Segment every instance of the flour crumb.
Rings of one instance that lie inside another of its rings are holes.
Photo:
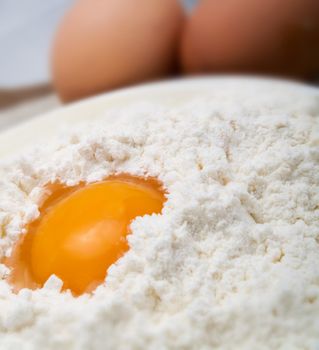
[[[53,290],[57,292],[59,292],[62,290],[63,284],[62,280],[55,275],[51,275],[45,283],[43,287],[44,289],[49,290]]]

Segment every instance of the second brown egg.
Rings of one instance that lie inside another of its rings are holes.
[[[313,77],[319,73],[319,0],[201,0],[188,20],[183,33],[181,48],[181,61],[185,72],[190,73],[217,72],[242,72],[275,74],[298,77]]]

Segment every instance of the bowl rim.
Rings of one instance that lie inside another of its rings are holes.
[[[253,76],[229,75],[216,75],[212,76],[202,76],[165,80],[153,83],[148,83],[104,93],[68,104],[36,116],[0,132],[0,161],[9,157],[19,155],[36,144],[47,143],[55,136],[62,132],[67,127],[71,127],[81,122],[94,121],[98,120],[104,112],[115,107],[120,107],[127,106],[141,102],[159,103],[168,106],[176,106],[181,105],[193,98],[199,97],[208,92],[215,86],[221,82],[235,85],[244,84],[282,84],[283,87],[300,87],[318,92],[319,88],[294,81],[272,78]]]

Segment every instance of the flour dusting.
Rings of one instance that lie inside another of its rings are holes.
[[[94,182],[117,173],[157,177],[165,186],[167,197],[162,214],[135,218],[131,225],[130,250],[109,269],[105,282],[92,294],[75,298],[68,292],[61,293],[61,280],[52,275],[42,289],[32,291],[25,288],[15,295],[5,280],[9,270],[0,264],[0,349],[88,349],[92,350],[109,349],[314,349],[319,349],[319,91],[291,83],[233,79],[217,84],[207,96],[195,97],[182,107],[170,108],[147,103],[107,112],[97,122],[79,126],[77,130],[67,131],[53,143],[26,152],[23,156],[0,165],[0,257],[9,256],[13,245],[24,231],[25,224],[37,218],[45,184],[59,180],[71,186],[81,181]]]

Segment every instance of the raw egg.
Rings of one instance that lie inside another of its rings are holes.
[[[53,47],[52,62],[53,83],[62,100],[69,101],[77,99],[100,92],[135,83],[162,77],[173,72],[176,67],[178,52],[178,43],[184,17],[183,9],[178,0],[78,0],[66,15],[58,29]]]
[[[201,0],[191,16],[183,30],[181,49],[181,61],[184,70],[189,73],[212,72],[240,72],[267,73],[298,77],[314,77],[319,71],[319,0],[313,0],[216,0]]]
[[[129,233],[129,226],[134,217],[161,212],[165,199],[165,195],[159,182],[151,178],[146,179],[125,175],[111,177],[101,182],[90,184],[82,184],[72,187],[66,187],[60,184],[49,185],[50,195],[41,206],[39,218],[27,227],[27,232],[16,245],[10,258],[5,262],[12,270],[9,280],[16,289],[42,287],[49,277],[54,274],[63,281],[63,290],[69,289],[76,295],[91,291],[104,281],[108,267],[114,263],[129,249],[126,237]]]

